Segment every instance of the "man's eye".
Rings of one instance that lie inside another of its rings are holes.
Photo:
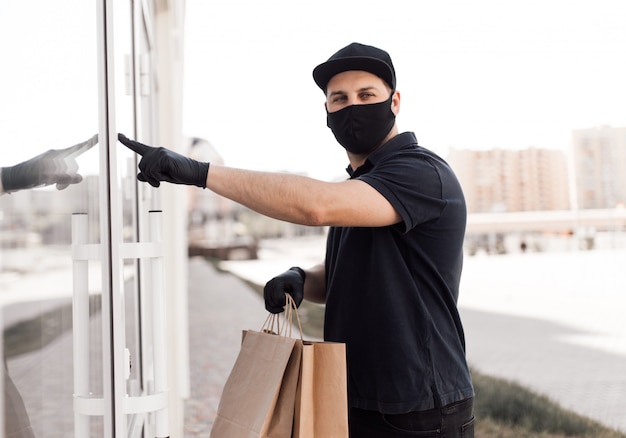
[[[344,96],[337,96],[331,101],[334,103],[342,102],[346,100],[346,97]]]

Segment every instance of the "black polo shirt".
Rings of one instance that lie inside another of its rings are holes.
[[[348,169],[351,179],[359,179],[371,185],[387,199],[402,217],[402,223],[385,227],[331,227],[327,242],[326,265],[327,294],[324,338],[329,341],[346,342],[350,406],[392,414],[439,407],[473,396],[473,389],[465,355],[464,335],[457,308],[457,302],[462,265],[466,214],[465,200],[457,178],[446,162],[432,152],[418,145],[414,133],[407,132],[398,135],[370,156],[364,165],[353,171]]]

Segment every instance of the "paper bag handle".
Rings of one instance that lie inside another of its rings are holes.
[[[300,335],[300,339],[303,340],[303,333],[297,305],[293,298],[290,294],[286,294],[286,313],[285,318],[288,322],[289,328],[289,336],[291,336],[291,328],[293,324],[293,314],[295,314],[298,325]]]
[[[280,314],[276,314],[270,313],[266,319],[261,329],[262,332],[271,333],[283,336],[290,337],[292,336],[293,316],[295,313],[301,340],[303,340],[303,332],[297,306],[291,295],[287,293],[286,296],[286,303],[284,317],[284,323],[281,329]]]

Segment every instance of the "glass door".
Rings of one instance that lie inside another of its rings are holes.
[[[0,16],[0,39],[5,65],[0,71],[0,119],[2,123],[0,171],[0,325],[2,366],[0,370],[0,435],[7,437],[169,437],[166,390],[162,250],[160,242],[160,199],[155,190],[136,181],[137,157],[116,141],[118,131],[134,137],[150,138],[153,128],[155,84],[149,3],[129,0],[63,1],[36,0],[3,4]]]
[[[78,375],[89,383],[89,398],[104,398],[106,376],[110,367],[105,360],[102,347],[109,331],[109,322],[103,319],[102,307],[108,292],[103,287],[102,279],[106,271],[101,259],[90,261],[84,271],[84,303],[88,367],[75,374],[74,364],[73,283],[74,264],[71,240],[71,217],[77,212],[86,218],[83,231],[88,242],[98,246],[104,242],[102,231],[103,195],[106,186],[102,173],[102,145],[99,140],[98,58],[97,49],[96,2],[79,0],[57,2],[35,0],[27,2],[3,2],[0,18],[0,39],[3,67],[0,71],[1,168],[0,211],[0,326],[2,365],[0,369],[0,435],[7,437],[43,437],[74,436],[74,378]],[[89,424],[91,436],[103,436],[105,416],[93,416]]]
[[[100,74],[101,130],[108,135],[108,152],[106,156],[108,181],[107,216],[103,221],[108,222],[109,246],[104,251],[110,270],[110,294],[108,304],[103,310],[111,322],[111,337],[105,353],[110,352],[111,373],[110,388],[112,436],[145,437],[169,437],[165,338],[164,272],[162,260],[160,199],[157,191],[150,186],[137,181],[137,155],[116,141],[119,132],[133,138],[151,139],[153,127],[155,77],[152,67],[152,56],[150,36],[151,15],[146,2],[126,1],[102,1],[100,26],[105,26],[100,34],[101,69]]]
[[[161,200],[158,191],[149,185],[137,182],[137,155],[116,142],[115,151],[110,156],[110,162],[117,166],[111,170],[112,185],[111,202],[117,205],[110,210],[119,212],[112,219],[112,264],[119,263],[121,281],[118,295],[113,285],[112,317],[113,325],[113,360],[119,367],[114,377],[115,423],[117,434],[121,431],[128,437],[142,436],[146,438],[170,436],[167,407],[167,361],[165,333],[165,295],[163,257],[161,244],[162,226]],[[154,138],[155,87],[154,48],[151,12],[147,2],[115,2],[113,40],[114,47],[113,84],[109,70],[107,90],[115,89],[113,106],[109,97],[110,120],[115,120],[115,141],[117,132],[149,142]]]

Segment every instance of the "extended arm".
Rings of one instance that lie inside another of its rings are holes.
[[[338,182],[326,182],[299,175],[252,171],[211,165],[205,186],[214,192],[248,207],[264,215],[278,219],[295,223],[314,226],[386,226],[400,221],[400,217],[388,201],[368,184],[358,180],[353,180]]]
[[[264,215],[277,219],[305,225],[318,226],[328,225],[335,226],[385,226],[395,224],[401,220],[399,215],[387,200],[377,191],[365,182],[358,180],[351,180],[340,182],[325,182],[300,175],[244,170],[195,161],[162,147],[156,148],[131,140],[120,134],[119,138],[122,143],[141,155],[139,179],[157,187],[163,181],[179,184],[194,185],[208,188],[218,194],[241,204]]]

